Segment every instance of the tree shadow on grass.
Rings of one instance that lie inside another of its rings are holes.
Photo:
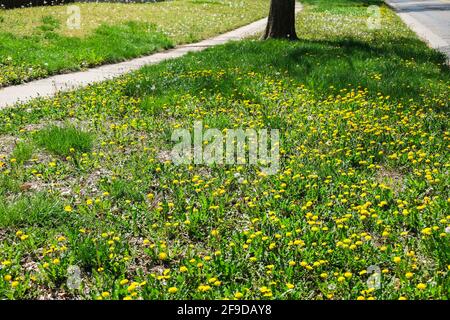
[[[328,6],[336,7],[343,6],[352,6],[350,7],[358,6],[362,6],[366,7],[372,5],[379,5],[379,6],[384,4],[384,0],[330,0],[302,0],[301,3],[303,4],[307,4],[318,5],[321,7],[323,7],[325,3]]]
[[[376,98],[380,94],[394,100],[405,101],[412,99],[418,104],[436,97],[445,101],[450,81],[450,72],[443,55],[428,48],[419,40],[399,37],[392,41],[381,41],[364,42],[348,38],[333,40],[312,40],[304,39],[294,42],[274,40],[266,41],[241,41],[209,49],[199,54],[190,54],[183,58],[146,69],[151,72],[144,71],[148,77],[147,84],[140,84],[138,93],[134,84],[129,86],[131,95],[151,94],[156,95],[163,95],[172,90],[181,93],[199,94],[200,92],[219,93],[258,102],[258,88],[254,86],[257,81],[243,81],[238,74],[228,71],[221,77],[204,76],[179,78],[179,75],[200,70],[239,70],[243,72],[253,71],[276,78],[286,77],[306,86],[319,96],[326,97],[331,94],[337,94],[340,88],[367,88],[369,96]],[[158,68],[163,72],[169,71],[173,76],[155,79]],[[159,89],[150,92],[148,88],[156,84]],[[442,107],[436,107],[441,111]]]
[[[449,67],[445,63],[445,56],[437,51],[429,50],[422,50],[413,44],[404,45],[409,39],[398,39],[403,46],[389,45],[382,47],[371,45],[367,43],[351,39],[344,39],[336,41],[319,41],[303,40],[299,43],[288,48],[282,59],[273,58],[270,63],[278,69],[288,70],[291,77],[311,85],[316,89],[325,90],[331,86],[338,88],[348,85],[366,87],[373,93],[380,93],[396,98],[408,99],[423,94],[427,83],[449,82]]]

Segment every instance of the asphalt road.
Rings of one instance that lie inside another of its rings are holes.
[[[424,26],[436,36],[442,40],[443,45],[440,45],[438,49],[446,54],[450,59],[450,0],[387,0],[386,2],[395,8],[398,13],[408,15]]]

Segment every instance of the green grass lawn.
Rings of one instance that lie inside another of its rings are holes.
[[[382,30],[369,30],[366,25],[368,1],[336,1],[304,0],[305,10],[298,15],[298,42],[248,40],[229,44],[142,69],[141,71],[78,91],[0,111],[0,261],[0,298],[166,299],[273,299],[448,299],[450,263],[449,122],[450,73],[443,57],[418,40],[381,1],[369,1],[382,6]],[[171,135],[176,128],[190,128],[198,119],[211,128],[275,128],[280,130],[281,170],[275,175],[264,175],[257,166],[240,166],[173,165],[167,154],[172,148]],[[80,267],[82,281],[79,289],[67,284],[69,266]],[[380,287],[371,289],[367,284],[379,271]]]
[[[268,2],[263,0],[244,0],[240,1],[224,0],[177,0],[164,2],[140,4],[100,3],[76,3],[80,10],[80,28],[73,29],[67,23],[71,15],[68,11],[69,5],[40,7],[9,10],[0,10],[0,87],[15,84],[58,73],[62,73],[97,65],[125,60],[169,48],[178,44],[193,42],[213,36],[249,23],[267,15],[268,11]]]

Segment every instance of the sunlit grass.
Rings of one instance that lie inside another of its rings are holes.
[[[244,0],[236,1],[224,0],[210,1],[177,0],[142,4],[102,3],[76,3],[80,10],[80,28],[71,28],[67,22],[69,18],[68,5],[0,10],[0,87],[73,70],[77,70],[91,66],[124,60],[162,50],[178,44],[193,42],[210,37],[249,23],[267,15],[268,2],[264,0]]]
[[[268,1],[262,0],[209,0],[205,1],[191,0],[173,0],[153,3],[132,3],[128,4],[118,3],[76,3],[81,13],[81,29],[70,29],[66,23],[69,16],[67,12],[68,5],[28,8],[0,11],[1,18],[1,31],[17,35],[28,36],[36,31],[42,24],[42,17],[51,16],[61,23],[61,27],[57,32],[62,35],[79,37],[89,35],[102,24],[112,25],[132,21],[154,24],[158,25],[175,43],[182,43],[205,38],[245,24],[268,15]]]

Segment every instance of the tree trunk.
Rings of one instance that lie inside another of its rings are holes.
[[[266,29],[263,39],[273,38],[294,40],[298,39],[296,34],[295,27],[295,0],[271,0],[270,12]]]

